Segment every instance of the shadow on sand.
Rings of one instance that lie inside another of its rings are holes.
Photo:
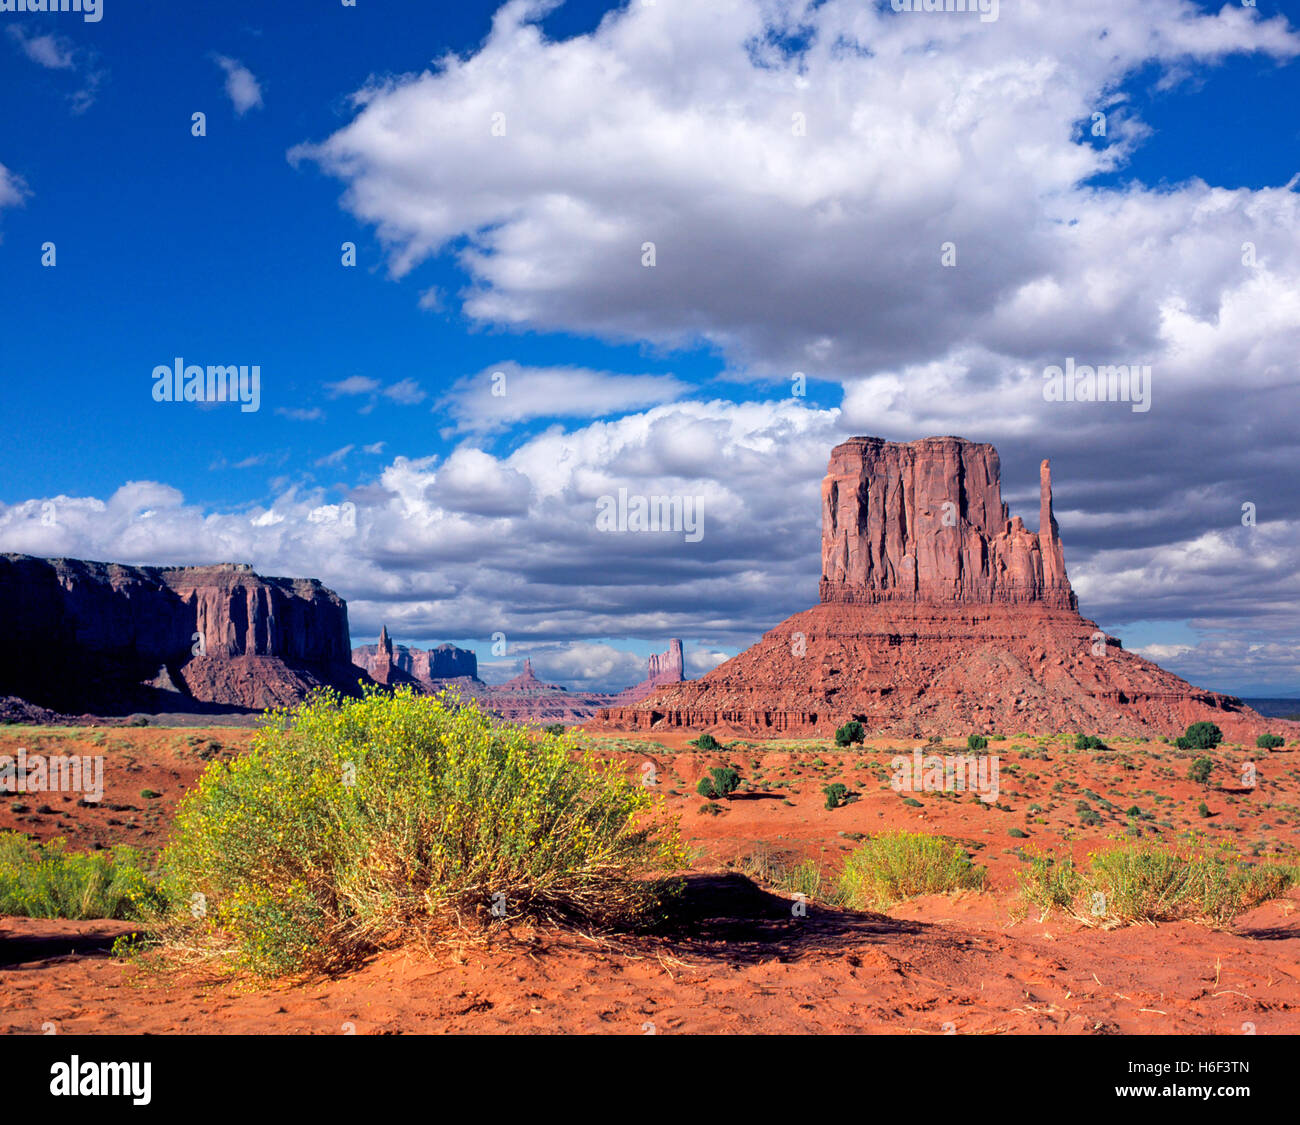
[[[69,956],[108,956],[116,939],[121,936],[122,930],[118,929],[78,933],[48,934],[19,934],[0,932],[0,967],[8,967],[51,960]]]
[[[845,942],[886,941],[904,934],[920,934],[930,928],[924,923],[894,919],[878,914],[846,910],[809,902],[805,916],[794,913],[794,899],[770,893],[742,874],[726,873],[687,875],[682,896],[674,905],[667,923],[656,930],[657,936],[667,941],[677,955],[693,959],[710,958],[732,962],[793,961],[810,954],[845,951]]]

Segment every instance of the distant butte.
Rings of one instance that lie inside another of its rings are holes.
[[[822,488],[822,568],[819,604],[778,624],[748,649],[696,681],[663,686],[638,703],[605,708],[592,726],[621,730],[724,729],[739,733],[826,736],[851,718],[861,720],[873,735],[912,737],[969,733],[1095,733],[1114,736],[1177,735],[1195,720],[1216,721],[1230,738],[1266,730],[1265,720],[1234,697],[1199,689],[1121,646],[1080,615],[1068,577],[1053,508],[1050,463],[1040,465],[1040,531],[1031,533],[1000,499],[1000,462],[994,446],[949,436],[899,443],[857,436],[834,447]]]
[[[476,654],[446,643],[428,651],[393,644],[384,625],[378,643],[352,649],[352,661],[378,683],[395,687],[405,684],[429,693],[451,688],[480,702],[484,707],[505,718],[517,721],[573,724],[588,721],[604,707],[637,703],[661,685],[682,681],[684,674],[683,646],[679,639],[671,640],[667,652],[649,656],[647,680],[616,694],[574,691],[557,684],[546,683],[537,677],[528,657],[520,674],[500,684],[490,685],[479,679]]]

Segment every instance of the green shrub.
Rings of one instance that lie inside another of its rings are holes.
[[[1009,831],[1009,835],[1014,838],[1028,838],[1028,833],[1017,827],[1012,827]]]
[[[1189,780],[1202,785],[1207,785],[1215,764],[1211,758],[1202,756],[1195,759],[1190,764],[1187,776]]]
[[[1221,730],[1216,724],[1203,721],[1191,724],[1187,727],[1184,735],[1177,739],[1176,744],[1179,749],[1189,749],[1202,750],[1215,748],[1222,740],[1223,736]]]
[[[1086,800],[1077,800],[1075,806],[1076,811],[1079,815],[1079,821],[1081,825],[1091,827],[1101,826],[1104,822],[1103,818],[1091,806]]]
[[[697,784],[697,793],[711,799],[719,799],[729,797],[739,786],[741,779],[739,774],[733,767],[714,767],[710,772],[710,776],[702,777]]]
[[[1257,748],[1266,749],[1276,749],[1284,746],[1285,740],[1282,736],[1267,733],[1257,736],[1256,743]]]
[[[916,833],[892,832],[871,837],[848,857],[839,881],[839,892],[844,902],[853,909],[884,908],[909,897],[983,887],[986,871],[972,864],[960,846],[945,838]]]
[[[472,701],[372,690],[355,700],[320,692],[292,711],[274,713],[245,756],[210,766],[179,807],[163,869],[172,902],[186,905],[201,895],[206,908],[198,919],[185,907],[173,911],[167,936],[175,945],[227,954],[229,964],[267,975],[346,963],[406,930],[451,929],[490,909],[497,916],[579,917],[603,923],[627,924],[648,917],[668,889],[666,874],[686,864],[674,824],[656,819],[661,802],[613,761],[602,762],[560,738],[494,719]]]
[[[161,907],[163,900],[154,880],[143,870],[140,852],[128,847],[89,853],[68,852],[62,838],[41,844],[19,833],[0,832],[0,914],[45,918],[90,919],[140,919]]]
[[[837,729],[834,738],[837,746],[847,746],[853,744],[859,744],[864,741],[866,733],[864,725],[859,720],[850,720]]]
[[[565,733],[566,727],[560,723],[546,724],[542,729],[544,733],[555,736],[559,736]]]
[[[826,798],[825,809],[832,810],[845,804],[849,791],[846,785],[840,782],[836,782],[823,787],[823,792]]]
[[[687,744],[695,746],[700,750],[709,751],[716,751],[724,749],[723,745],[711,734],[706,732]]]
[[[967,738],[967,749],[972,751],[985,750],[988,746],[988,738],[982,735],[974,734],[970,734]]]
[[[1091,736],[1080,733],[1076,734],[1074,746],[1076,750],[1102,750],[1107,749],[1102,739],[1096,736]]]

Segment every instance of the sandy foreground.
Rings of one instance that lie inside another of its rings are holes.
[[[135,1033],[261,1033],[358,1034],[460,1032],[604,1033],[853,1032],[922,1034],[1019,1032],[1275,1034],[1300,1032],[1300,920],[1294,900],[1267,904],[1241,919],[1236,933],[1218,933],[1187,923],[1101,932],[1069,924],[999,924],[999,904],[987,894],[915,900],[887,917],[811,909],[806,919],[792,920],[787,903],[735,875],[694,877],[689,895],[699,929],[691,936],[600,945],[575,935],[517,929],[508,937],[458,950],[394,949],[344,977],[261,989],[143,972],[108,955],[108,946],[127,924],[5,919],[0,929],[0,1033]]]
[[[1215,780],[1208,789],[1185,780],[1188,756],[1160,743],[1123,743],[1106,752],[1076,752],[1064,741],[1009,740],[993,747],[1001,759],[1000,799],[992,806],[963,794],[916,793],[910,805],[888,785],[889,762],[912,745],[880,743],[841,752],[829,746],[761,744],[712,755],[695,752],[680,739],[632,745],[618,738],[590,741],[642,773],[649,762],[695,856],[681,908],[671,930],[653,937],[609,938],[520,924],[458,947],[397,946],[343,976],[268,986],[155,970],[111,956],[110,946],[131,924],[0,917],[0,1033],[295,1033],[566,1032],[614,1034],[864,1032],[930,1035],[984,1033],[1300,1033],[1300,893],[1262,905],[1225,932],[1188,922],[1102,931],[1059,916],[1017,918],[1017,880],[1026,848],[1077,854],[1134,836],[1180,843],[1192,833],[1267,857],[1288,854],[1300,825],[1300,752],[1219,747]],[[18,746],[113,756],[101,809],[62,800],[0,799],[0,825],[80,847],[125,842],[153,848],[164,841],[174,803],[210,760],[244,748],[251,732],[154,729],[63,732],[33,728],[0,731],[0,754]],[[933,832],[958,838],[989,871],[987,891],[915,899],[878,914],[838,910],[813,901],[804,915],[767,877],[787,864],[810,857],[832,873],[862,835],[888,827]],[[724,759],[740,768],[747,787],[717,815],[704,814],[694,781]],[[858,799],[834,811],[825,809],[821,786],[836,779],[847,783]],[[1100,813],[1103,824],[1080,826],[1079,801]],[[1254,762],[1255,785],[1240,784]]]

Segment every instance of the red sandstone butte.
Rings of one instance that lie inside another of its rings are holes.
[[[8,643],[0,647],[0,695],[13,695],[37,706],[72,713],[120,714],[130,711],[255,710],[295,703],[316,687],[355,693],[364,674],[351,664],[346,604],[317,580],[263,577],[242,563],[186,567],[143,567],[70,559],[46,559],[6,553],[0,556],[0,633]]]
[[[728,729],[738,733],[825,736],[849,719],[860,719],[871,734],[898,737],[952,736],[963,732],[1038,733],[1084,732],[1113,736],[1179,734],[1194,720],[1216,721],[1231,739],[1265,731],[1265,721],[1236,698],[1199,689],[1121,646],[1078,613],[1053,512],[1049,462],[1041,462],[1040,531],[1031,533],[1001,500],[999,457],[990,444],[938,436],[902,444],[858,436],[835,447],[822,488],[822,553],[821,604],[785,620],[746,650],[696,681],[663,686],[638,704],[606,708],[593,725],[623,730]]]
[[[659,686],[684,682],[684,659],[682,641],[674,638],[670,640],[668,652],[658,654],[651,654],[648,663],[648,678],[640,683],[624,690],[613,698],[610,706],[626,706],[637,703],[646,698]]]
[[[361,646],[352,649],[351,660],[379,683],[413,683],[435,691],[448,686],[466,686],[470,681],[483,686],[477,677],[477,658],[474,652],[446,643],[426,651],[404,645],[394,645],[383,625],[378,644]]]

